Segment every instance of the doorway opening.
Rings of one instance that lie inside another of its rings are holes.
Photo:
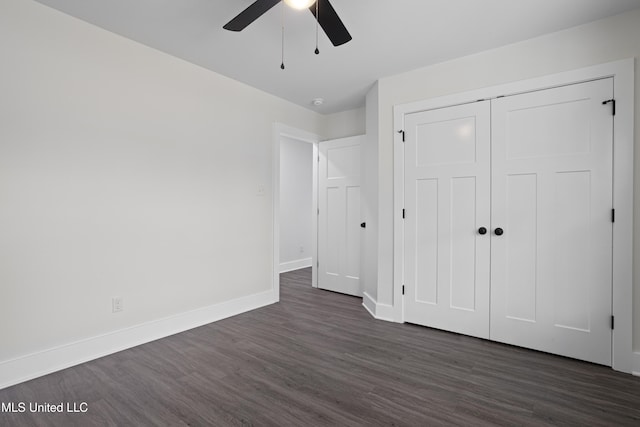
[[[273,250],[273,277],[272,281],[275,298],[279,301],[279,281],[280,273],[311,267],[312,276],[311,285],[317,288],[317,245],[318,239],[317,212],[318,208],[317,185],[317,164],[319,136],[311,133],[276,123],[273,132]]]
[[[282,137],[280,143],[280,259],[279,272],[283,273],[312,266],[312,239],[313,231],[312,227],[313,203],[313,145],[290,137]]]

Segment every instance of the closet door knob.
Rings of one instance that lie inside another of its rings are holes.
[[[485,235],[487,233],[487,229],[485,227],[481,227],[478,229],[478,233],[481,235]]]
[[[496,228],[494,231],[495,235],[499,236],[503,235],[504,232],[502,228]]]

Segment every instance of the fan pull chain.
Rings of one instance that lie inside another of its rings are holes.
[[[319,2],[320,1],[316,0],[315,4],[316,8],[316,45],[315,54],[317,55],[320,53],[318,47],[318,40],[319,20],[319,16],[318,12],[319,8]]]
[[[284,60],[284,49],[285,29],[285,4],[283,0],[282,3],[282,29],[281,50],[281,64],[280,68],[283,70],[285,69]]]

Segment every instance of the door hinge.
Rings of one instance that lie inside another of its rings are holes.
[[[402,285],[402,295],[406,294],[405,293],[405,287],[406,286]]]
[[[611,209],[611,222],[614,223],[615,221],[615,209]]]
[[[320,155],[318,155],[317,160],[317,162],[320,162]]]
[[[610,100],[603,101],[602,104],[605,105],[609,103],[613,104],[612,105],[612,115],[615,116],[616,112],[616,100],[614,99],[608,99]]]
[[[405,219],[405,210],[403,207],[402,212],[402,218]]]
[[[405,131],[403,130],[399,130],[398,133],[402,135],[402,142],[405,142]]]
[[[612,314],[611,319],[611,329],[614,330],[614,317]]]

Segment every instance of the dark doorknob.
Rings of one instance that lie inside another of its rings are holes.
[[[481,227],[478,229],[478,233],[481,235],[485,235],[487,233],[487,229],[485,227]]]
[[[499,236],[503,235],[504,232],[502,228],[496,228],[494,232],[495,234],[495,235]]]
[[[360,224],[361,228],[366,228],[366,224],[367,223],[363,222]]]

